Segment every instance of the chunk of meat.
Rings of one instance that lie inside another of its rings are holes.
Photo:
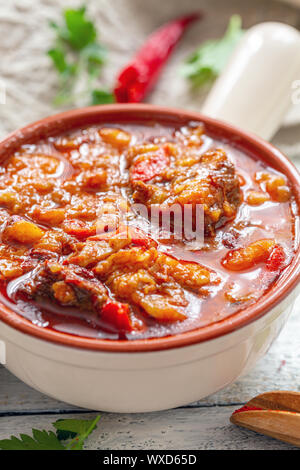
[[[167,290],[165,286],[157,286],[155,277],[144,269],[140,269],[135,272],[123,274],[119,273],[115,273],[108,278],[107,282],[113,292],[119,297],[133,303],[141,308],[150,316],[158,320],[165,322],[172,322],[181,321],[187,318],[184,312],[184,308],[187,304],[184,293],[178,286],[169,284]]]
[[[154,247],[147,249],[139,247],[120,250],[98,264],[94,269],[95,274],[107,284],[112,292],[119,298],[124,299],[140,307],[151,316],[162,321],[176,321],[186,319],[185,308],[187,304],[183,288],[194,290],[200,294],[203,287],[218,281],[217,276],[196,263],[179,261],[160,252]]]
[[[146,269],[160,282],[167,282],[173,279],[182,286],[188,288],[198,290],[209,284],[218,282],[217,276],[206,268],[196,263],[191,262],[179,261],[172,257],[159,252],[154,246],[146,250],[142,248],[134,247],[130,249],[120,250],[116,253],[110,256],[105,260],[101,262],[94,268],[94,272],[101,278],[105,278],[116,271],[131,272],[140,269]]]
[[[216,229],[235,216],[238,207],[241,201],[241,196],[239,180],[234,167],[223,150],[214,150],[201,155],[198,162],[190,167],[186,167],[181,165],[176,165],[176,160],[162,177],[167,180],[162,184],[145,184],[145,180],[140,181],[132,180],[133,198],[135,202],[146,204],[150,208],[152,204],[161,204],[169,206],[173,206],[179,204],[183,209],[186,204],[192,206],[194,213],[197,206],[201,206],[204,213],[204,223],[205,235],[212,235]]]
[[[76,297],[73,289],[64,281],[58,281],[53,283],[52,287],[54,298],[62,305],[76,305]]]
[[[262,239],[252,243],[245,247],[235,250],[229,251],[225,257],[222,262],[223,266],[232,271],[240,271],[252,268],[258,264],[262,262],[267,262],[270,255],[276,244],[275,239]]]
[[[106,324],[107,324],[119,333],[124,332],[132,331],[139,326],[133,320],[131,314],[129,305],[114,301],[109,298],[107,290],[101,282],[93,276],[93,274],[85,269],[74,266],[64,266],[58,263],[49,261],[45,261],[33,274],[30,279],[26,280],[18,286],[18,292],[24,293],[34,300],[39,301],[43,299],[54,300],[64,307],[74,307],[86,312],[89,312],[96,315]]]
[[[74,264],[78,265],[82,267],[89,267],[93,266],[98,262],[103,260],[113,253],[126,246],[130,243],[131,240],[127,238],[120,238],[116,235],[115,237],[108,238],[105,240],[99,240],[87,239],[85,243],[80,243],[76,245],[75,249],[75,253],[72,253],[64,262],[64,264]]]
[[[10,280],[19,276],[20,276],[33,268],[35,263],[28,255],[28,251],[26,246],[22,245],[10,245],[0,244],[0,279],[5,280]]]
[[[162,204],[164,203],[168,196],[168,191],[162,187],[147,183],[147,184],[142,181],[134,181],[132,185],[133,190],[134,190],[133,194],[133,198],[135,202],[146,205],[150,208],[151,205]]]
[[[157,257],[157,250],[154,248],[150,248],[149,250],[145,250],[141,248],[135,247],[128,250],[124,249],[117,252],[108,257],[107,259],[97,264],[97,265],[94,269],[95,274],[101,278],[105,279],[111,274],[117,271],[126,272],[134,271],[140,268],[144,268],[146,269],[152,264],[153,264]]]
[[[67,255],[75,249],[75,247],[78,242],[75,238],[69,235],[62,230],[58,229],[59,230],[50,230],[46,231],[40,240],[34,244],[30,253],[32,257],[39,258],[47,258],[52,255],[56,255],[57,257],[61,255]]]
[[[94,236],[87,238],[85,242],[77,243],[73,249],[73,253],[64,261],[64,264],[75,264],[84,267],[92,267],[96,265],[96,263],[105,259],[110,255],[117,252],[122,249],[131,245],[149,248],[152,246],[156,246],[156,242],[149,237],[144,231],[134,227],[121,225],[116,231],[107,233],[100,233]]]
[[[18,288],[19,292],[23,292],[35,300],[46,298],[50,300],[55,300],[63,306],[68,306],[75,307],[81,310],[86,311],[99,313],[106,302],[108,298],[107,290],[100,281],[93,276],[93,274],[83,268],[64,266],[59,263],[47,260],[40,265],[32,274],[30,278],[25,280]]]

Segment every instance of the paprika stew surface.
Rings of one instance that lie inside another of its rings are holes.
[[[270,289],[292,260],[295,249],[295,226],[297,208],[289,183],[284,175],[226,143],[207,136],[203,124],[194,122],[182,128],[173,128],[157,124],[120,124],[86,128],[21,147],[4,161],[0,169],[0,213],[1,223],[0,268],[1,301],[40,327],[86,337],[114,339],[139,339],[177,334],[219,321],[253,304]],[[166,230],[162,215],[175,206],[181,208],[190,207],[191,232],[203,231],[203,244],[195,243],[185,226],[189,220],[180,215],[181,226],[178,233],[174,228],[174,217]],[[202,225],[198,227],[196,213],[198,206],[202,211]],[[153,207],[158,215],[153,223],[152,213]]]

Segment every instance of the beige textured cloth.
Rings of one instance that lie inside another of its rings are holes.
[[[165,21],[178,15],[200,9],[205,12],[205,18],[189,30],[167,66],[157,87],[149,99],[153,103],[201,110],[201,106],[206,90],[192,92],[187,82],[178,71],[184,57],[206,38],[221,36],[231,14],[239,12],[242,16],[245,27],[267,20],[279,20],[295,25],[300,25],[300,11],[294,6],[271,0],[254,0],[249,1],[223,0],[159,0],[87,0],[88,12],[96,21],[102,39],[109,51],[109,60],[99,81],[99,85],[104,84],[111,86],[117,72],[126,62],[151,31]],[[60,20],[62,7],[82,5],[82,1],[72,0],[10,0],[1,2],[0,11],[0,78],[6,89],[6,104],[0,104],[0,138],[15,129],[35,120],[59,111],[51,105],[57,83],[57,77],[45,52],[52,42],[53,34],[47,23],[49,19]],[[284,126],[273,141],[293,159],[297,162],[300,152],[300,106],[293,106]]]

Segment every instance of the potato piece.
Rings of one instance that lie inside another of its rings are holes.
[[[142,248],[133,248],[129,250],[122,249],[115,253],[110,256],[105,260],[99,263],[94,269],[94,273],[102,278],[108,276],[117,270],[121,270],[125,272],[132,269],[132,265],[136,269],[143,268],[147,268],[152,265],[157,257],[157,251],[155,248],[151,248],[145,252]]]
[[[262,239],[252,243],[244,248],[229,251],[226,256],[222,261],[222,265],[229,270],[234,271],[240,271],[252,268],[259,263],[267,261],[276,243],[274,239]]]
[[[91,141],[92,137],[87,134],[83,135],[82,135],[72,138],[64,136],[56,138],[53,142],[54,147],[59,151],[66,152],[67,152],[78,149],[83,143],[87,143]]]
[[[38,207],[34,209],[33,214],[33,218],[42,223],[45,223],[51,225],[56,226],[63,222],[64,220],[65,214],[65,210],[62,208],[44,209],[40,207]]]
[[[156,319],[165,322],[171,322],[182,321],[187,318],[178,308],[170,303],[171,298],[170,300],[161,295],[152,294],[140,300],[141,307],[145,310],[147,314]]]
[[[128,150],[127,160],[130,164],[131,163],[133,159],[139,155],[145,154],[151,152],[155,152],[159,150],[159,146],[151,143],[144,143],[146,144],[131,146]]]
[[[261,205],[265,202],[269,200],[270,200],[270,198],[268,194],[261,191],[253,191],[255,190],[248,192],[247,198],[246,200],[249,205],[256,206]]]
[[[6,228],[4,232],[5,237],[9,240],[16,241],[20,243],[28,244],[32,244],[40,240],[44,234],[44,231],[35,224],[31,222],[24,220],[18,220]]]
[[[122,130],[115,128],[103,128],[99,130],[99,133],[103,141],[119,149],[123,149],[123,148],[128,146],[131,140],[131,135],[128,133]]]
[[[49,179],[37,178],[32,183],[33,187],[35,188],[38,193],[42,194],[46,194],[52,191],[54,187],[54,183],[53,179],[51,182]]]
[[[96,191],[105,188],[107,183],[107,171],[105,170],[99,170],[95,171],[87,172],[86,173],[83,178],[82,183],[83,187],[87,189],[88,190],[92,190]]]
[[[9,189],[5,189],[5,190],[0,191],[0,204],[10,209],[13,209],[18,200],[18,194],[13,190]]]
[[[1,259],[0,262],[0,279],[7,280],[9,280],[17,277],[22,275],[23,274],[23,270],[20,266],[18,261],[11,260],[5,259]]]
[[[267,182],[266,187],[267,190],[270,195],[274,201],[281,202],[286,202],[290,200],[291,194],[290,188],[285,184],[281,184],[276,178]]]
[[[287,184],[286,179],[283,175],[279,175],[273,174],[266,172],[258,172],[255,176],[256,181],[260,183],[265,183],[266,190],[273,200],[277,202],[286,202],[290,199],[291,195],[291,191]]]
[[[160,321],[167,322],[173,322],[185,320],[187,316],[183,313],[183,309],[188,304],[182,291],[172,284],[168,284],[170,292],[166,292],[162,287],[157,286],[154,277],[144,269],[140,269],[136,272],[119,275],[119,273],[113,274],[111,278],[108,282],[110,288],[118,297],[134,303],[143,309],[150,316]]]
[[[154,265],[150,269],[157,278],[162,281],[169,282],[169,278],[173,278],[180,286],[194,290],[198,290],[202,287],[210,283],[218,283],[219,281],[216,276],[204,267],[196,263],[190,262],[180,261],[170,256],[160,253]]]

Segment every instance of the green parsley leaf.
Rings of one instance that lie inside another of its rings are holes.
[[[92,43],[85,47],[82,51],[82,55],[89,61],[101,65],[105,63],[107,54],[106,48],[102,45],[97,43]]]
[[[187,60],[181,70],[183,75],[191,80],[195,86],[200,86],[215,79],[220,74],[241,37],[243,33],[241,26],[242,21],[240,15],[233,15],[230,20],[224,36],[218,40],[209,40],[204,42]]]
[[[95,420],[87,420],[73,419],[69,419],[63,420],[61,419],[52,424],[57,430],[64,431],[75,434],[75,435],[79,434],[83,434],[87,432],[91,425]],[[96,420],[98,422],[101,416],[97,416]],[[93,431],[95,428],[97,423],[93,426]]]
[[[66,447],[67,450],[82,450],[84,442],[87,438],[94,430],[97,426],[100,416],[98,416],[93,420],[84,420],[70,419],[61,421],[61,419],[52,425],[58,430],[68,431],[76,434],[76,438],[75,436]]]
[[[69,439],[73,439],[77,434],[76,432],[68,431],[61,429],[57,429],[56,431],[56,435],[60,442],[61,441],[67,440]],[[63,422],[67,421],[66,420],[60,419],[53,423],[54,428],[55,426],[56,428],[56,424]]]
[[[100,416],[98,416],[93,420],[61,419],[52,424],[57,429],[57,434],[51,431],[48,432],[44,430],[42,431],[35,429],[32,430],[33,437],[25,434],[20,434],[20,438],[13,436],[9,439],[0,440],[0,449],[5,450],[82,450],[84,442],[97,426]],[[61,440],[70,440],[66,445],[62,445]]]
[[[25,434],[20,434],[20,438],[12,436],[10,439],[0,440],[0,449],[5,450],[65,450],[65,448],[60,442],[55,434],[51,431],[47,432],[46,430],[41,431],[34,429],[32,431],[33,437],[29,436]]]
[[[102,97],[95,98],[93,94],[94,83],[98,78],[102,67],[106,60],[107,52],[105,47],[97,41],[97,31],[93,22],[86,17],[86,10],[84,6],[78,9],[67,9],[63,11],[63,24],[60,25],[52,21],[50,24],[55,33],[55,43],[48,53],[59,76],[59,89],[57,95],[54,100],[55,105],[63,106],[76,104],[79,98],[82,103],[86,100],[87,104],[97,99],[97,103],[102,102],[112,102],[112,95],[106,91]],[[80,95],[76,85],[79,83]]]
[[[106,104],[110,104],[115,102],[115,99],[114,95],[110,92],[105,90],[99,89],[94,89],[92,92],[92,105]]]
[[[89,44],[93,43],[97,37],[97,33],[96,29],[94,25],[91,21],[87,19],[85,15],[86,11],[85,7],[82,7],[78,9],[68,9],[64,10],[64,16],[66,25],[66,29],[63,35],[64,39],[67,40],[72,47],[77,50],[81,50]]]
[[[71,69],[69,65],[66,61],[65,53],[63,49],[57,47],[49,50],[48,53],[49,57],[51,58],[54,65],[57,70],[60,74],[63,74],[70,73]]]

